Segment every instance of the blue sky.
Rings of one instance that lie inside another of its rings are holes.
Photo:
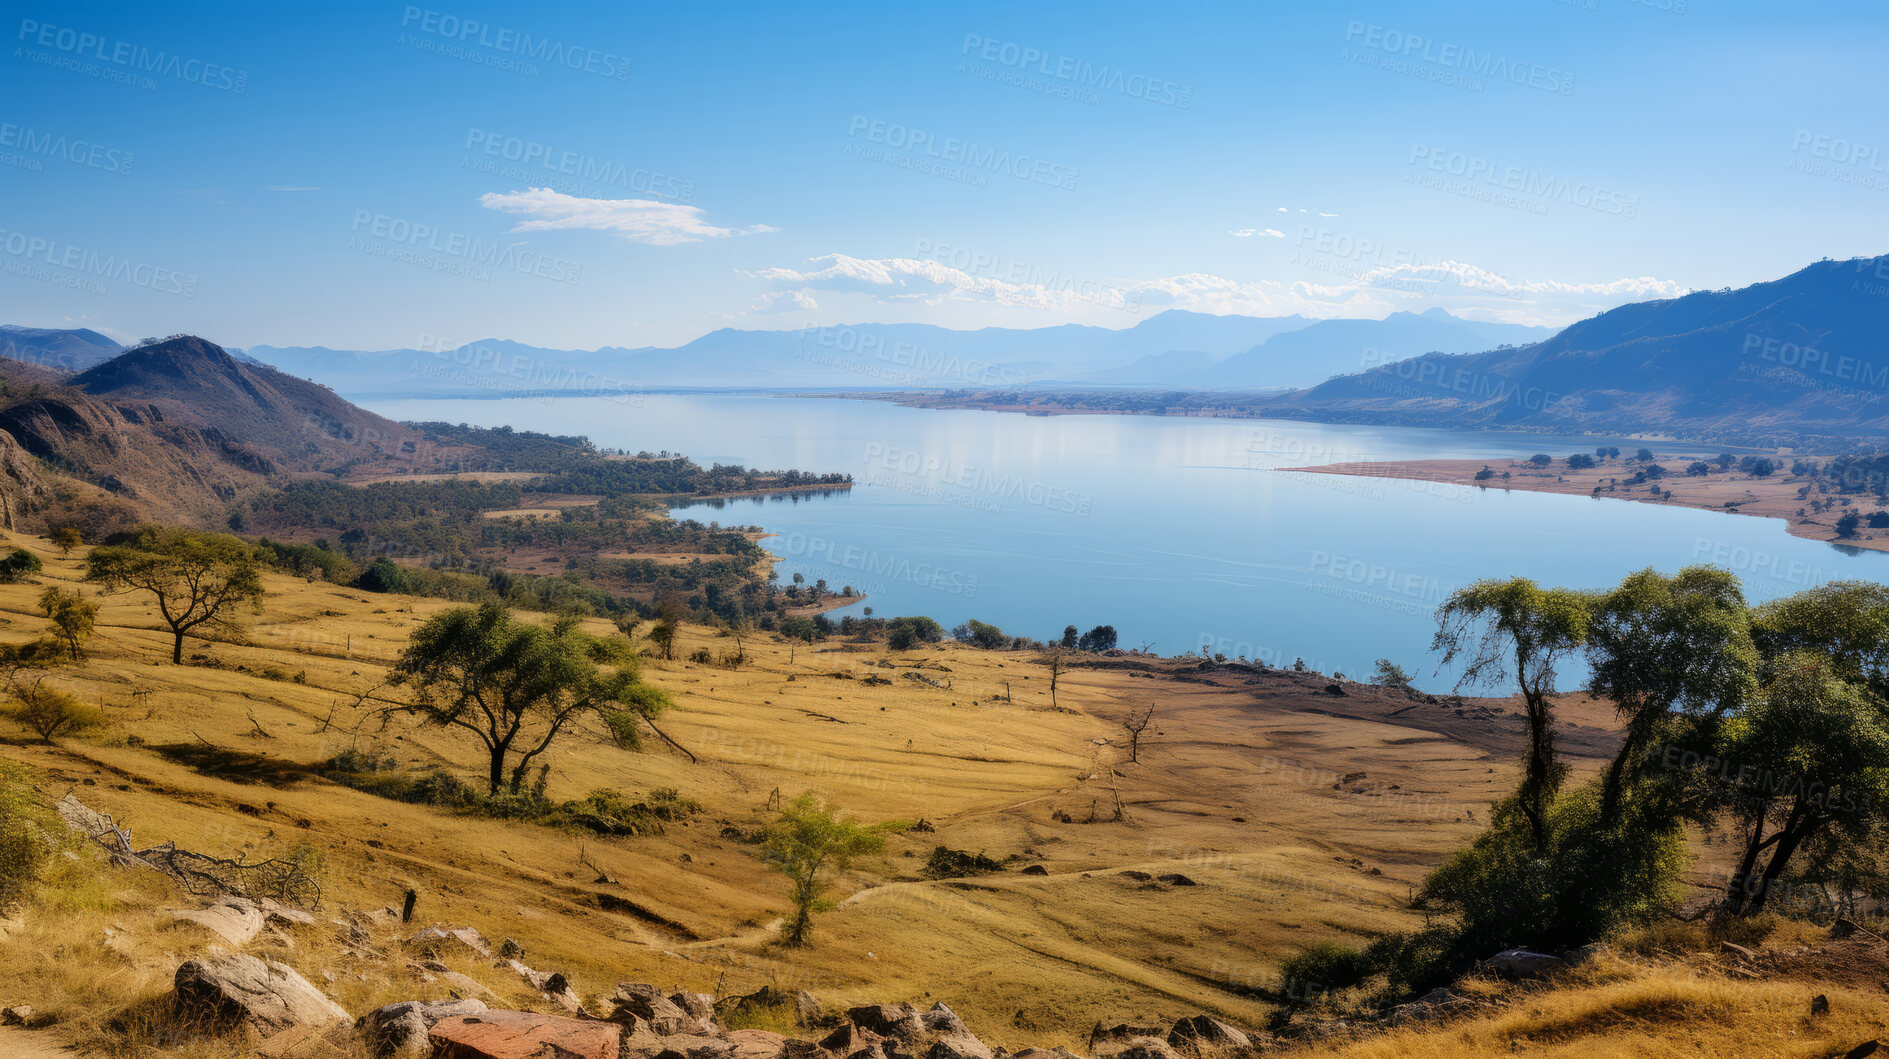
[[[1013,5],[693,5],[404,3],[130,5],[8,1],[0,81],[0,323],[103,327],[130,336],[191,331],[224,343],[383,348],[497,336],[562,347],[676,345],[711,329],[906,320],[957,326],[1131,325],[1163,309],[1363,317],[1439,306],[1480,318],[1561,324],[1624,301],[1771,279],[1817,259],[1889,251],[1889,118],[1864,74],[1881,63],[1889,15],[1879,4],[1770,4],[1699,0],[1525,0],[1440,4],[1105,4],[1030,12]]]

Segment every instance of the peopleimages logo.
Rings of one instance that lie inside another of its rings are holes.
[[[1191,101],[1193,87],[1104,65],[1098,65],[1070,56],[1059,56],[1043,49],[967,33],[961,49],[962,56],[1065,83],[1073,88],[1113,92],[1154,103],[1186,109]]]
[[[194,58],[190,58],[87,32],[22,18],[16,40],[62,54],[74,61],[89,60],[113,66],[130,73],[167,77],[208,88],[241,94],[245,92],[249,75],[244,71]],[[37,56],[15,54],[33,61],[44,61]]]
[[[1344,41],[1414,62],[1421,62],[1442,69],[1538,89],[1554,94],[1571,95],[1575,82],[1574,74],[1559,69],[1465,46],[1374,24],[1351,20],[1347,25]]]
[[[984,146],[954,137],[941,137],[929,131],[855,114],[850,121],[848,135],[893,151],[907,152],[973,174],[999,174],[1030,181],[1065,190],[1075,189],[1080,170],[1024,154]],[[867,155],[874,160],[884,159]]]
[[[404,8],[401,27],[460,45],[479,47],[495,52],[619,80],[627,79],[630,72],[629,60],[613,53],[599,51],[594,48],[534,37],[528,33],[509,28],[495,27],[473,19],[409,5]]]
[[[0,160],[10,164],[35,160],[49,158],[113,173],[130,174],[135,158],[134,153],[80,139],[70,139],[64,136],[8,122],[0,124],[0,150]],[[21,152],[15,156],[9,152]]]

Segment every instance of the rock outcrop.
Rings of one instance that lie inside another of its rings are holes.
[[[176,970],[174,1002],[178,1018],[186,1024],[224,1028],[241,1026],[265,1038],[292,1029],[321,1028],[350,1021],[346,1012],[295,971],[280,963],[243,954],[187,960]]]

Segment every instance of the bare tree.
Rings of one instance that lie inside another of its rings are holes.
[[[1038,660],[1050,670],[1050,692],[1053,706],[1057,705],[1057,690],[1060,677],[1069,665],[1069,652],[1059,647],[1053,647],[1045,652]]]
[[[1152,702],[1145,710],[1132,711],[1121,724],[1127,736],[1131,762],[1138,762],[1139,743],[1145,731],[1149,726],[1155,711],[1155,706]]]

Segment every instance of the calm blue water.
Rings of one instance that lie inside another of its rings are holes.
[[[679,511],[684,517],[766,527],[784,579],[796,573],[866,592],[876,615],[927,614],[949,627],[972,616],[1036,638],[1058,638],[1065,625],[1113,624],[1125,647],[1148,645],[1164,655],[1202,649],[1288,666],[1298,656],[1316,669],[1363,676],[1380,655],[1396,659],[1434,691],[1453,684],[1428,652],[1435,606],[1457,587],[1481,577],[1521,575],[1569,587],[1603,587],[1644,566],[1669,572],[1692,562],[1712,562],[1737,570],[1753,600],[1772,599],[1834,578],[1889,578],[1889,557],[1790,537],[1780,521],[1628,502],[1276,471],[1349,459],[1499,458],[1593,450],[1599,439],[1252,421],[1113,416],[1042,416],[904,408],[883,403],[745,395],[650,395],[628,401],[610,398],[372,401],[369,407],[400,420],[446,420],[586,436],[601,446],[683,452],[699,461],[853,474],[858,484],[847,494],[725,501]]]

